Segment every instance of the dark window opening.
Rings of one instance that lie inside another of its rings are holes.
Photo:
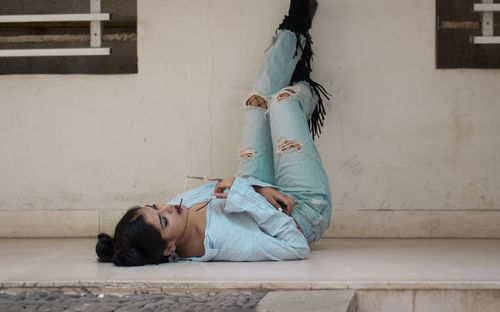
[[[475,44],[473,38],[479,36],[483,36],[482,31],[482,13],[473,11],[474,4],[479,3],[483,3],[482,0],[436,0],[436,68],[500,68],[500,44]],[[500,36],[500,13],[496,11],[493,15],[493,30],[495,36]]]
[[[138,72],[137,59],[137,0],[101,0],[101,13],[111,13],[111,20],[102,22],[101,47],[111,48],[111,54],[103,56],[46,56],[24,57],[0,57],[0,74],[125,74]],[[0,23],[0,50],[9,49],[51,49],[90,48],[90,21],[84,22],[41,22],[19,23]],[[0,9],[0,15],[51,14],[71,14],[90,13],[90,0],[43,0],[39,1],[25,0],[3,0]]]

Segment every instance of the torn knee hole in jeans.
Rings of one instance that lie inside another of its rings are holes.
[[[297,150],[298,154],[302,152],[302,145],[299,141],[295,140],[291,140],[282,138],[278,141],[278,145],[277,149],[278,153],[283,153],[292,151]]]
[[[298,88],[296,87],[289,87],[282,89],[282,90],[276,98],[277,101],[281,101],[289,98],[293,96],[296,96],[298,92]]]
[[[255,149],[244,149],[239,152],[239,158],[243,160],[249,160],[254,158],[255,154]]]
[[[268,103],[266,99],[259,95],[251,95],[246,102],[246,106],[250,106],[257,107],[265,109],[269,108],[268,107]]]

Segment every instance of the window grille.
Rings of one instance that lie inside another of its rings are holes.
[[[436,0],[436,68],[473,68],[496,69],[500,68],[500,0]]]
[[[0,55],[0,75],[21,74],[131,74],[138,73],[137,37],[137,0],[0,0]]]
[[[101,13],[101,0],[90,0],[90,13],[86,14],[49,14],[27,15],[0,15],[0,23],[25,23],[48,22],[73,22],[90,21],[90,48],[73,48],[41,49],[0,49],[0,57],[24,57],[47,56],[79,56],[102,55],[110,55],[111,48],[101,47],[102,37],[102,21],[109,21],[111,16],[109,13]]]
[[[483,3],[475,3],[473,9],[476,12],[481,12],[482,16],[482,36],[475,36],[472,41],[476,44],[500,44],[500,36],[494,36],[494,12],[500,12],[500,4],[493,3],[493,0],[483,0]]]

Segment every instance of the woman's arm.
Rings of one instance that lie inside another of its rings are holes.
[[[270,204],[278,210],[288,215],[289,217],[295,205],[293,198],[271,187],[263,187],[252,185],[253,189],[258,193],[264,197]]]
[[[293,198],[279,191],[273,187],[267,187],[255,185],[251,185],[255,191],[261,195],[274,207],[278,210],[281,211],[287,215],[290,215],[295,205]],[[216,186],[214,192],[215,197],[220,198],[227,198],[228,193],[225,193],[225,190],[230,190],[231,187],[235,180],[234,176],[233,178],[227,178],[220,181]]]
[[[269,255],[275,259],[300,259],[305,257],[309,252],[309,246],[304,236],[297,228],[293,219],[272,207],[263,196],[255,192],[253,188],[240,178],[232,178],[220,182],[215,189],[216,194],[222,194],[223,187],[229,189],[228,194],[224,193],[226,199],[226,204],[224,210],[227,213],[238,213],[245,212],[254,220],[262,231],[266,234],[259,243],[262,244],[259,248],[264,248]]]

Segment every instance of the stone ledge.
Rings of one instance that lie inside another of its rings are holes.
[[[94,247],[96,239],[1,239],[0,244],[0,283],[2,291],[22,291],[48,289],[58,289],[69,292],[128,293],[232,292],[250,290],[320,290],[345,289],[372,291],[478,291],[500,290],[500,239],[325,239],[311,246],[311,251],[306,260],[274,262],[213,262],[203,263],[188,261],[140,267],[116,267],[109,263],[97,263]]]
[[[2,281],[0,290],[9,291],[34,291],[46,289],[83,293],[83,292],[112,294],[173,293],[203,293],[216,291],[221,292],[239,293],[259,290],[266,291],[274,290],[279,291],[318,290],[353,290],[376,291],[407,290],[437,291],[448,290],[460,291],[465,290],[491,290],[500,291],[500,282],[393,282],[361,282],[357,281],[333,282],[230,282],[219,281],[203,282],[162,282],[140,281],[97,281],[93,282],[83,281],[40,282],[28,281]]]

